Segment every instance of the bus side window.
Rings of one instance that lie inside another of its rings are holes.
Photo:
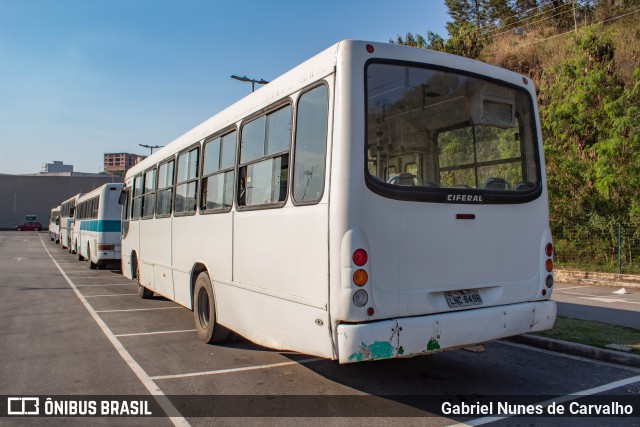
[[[289,152],[291,137],[291,106],[287,105],[266,115],[253,120],[244,125],[241,132],[241,157],[238,199],[238,205],[242,207],[281,203],[286,201],[289,164]]]
[[[135,176],[132,197],[133,197],[131,219],[136,220],[141,217],[142,209],[142,196],[143,192],[142,187],[142,175]]]
[[[236,147],[236,132],[234,131],[206,142],[204,146],[201,199],[200,208],[204,211],[223,210],[227,210],[231,208],[233,196],[234,171]]]
[[[198,175],[199,153],[199,146],[188,151],[184,152],[178,156],[175,203],[175,213],[195,213],[197,205],[197,185]]]
[[[156,187],[156,169],[154,168],[144,173],[144,189],[142,206],[143,214],[142,213],[143,218],[151,218],[154,216],[156,203],[156,195],[155,191]]]
[[[159,216],[169,216],[172,212],[173,189],[174,177],[174,167],[175,161],[171,159],[171,161],[161,164],[158,170],[158,185],[156,215]]]
[[[327,87],[323,85],[303,94],[298,101],[295,143],[295,152],[293,178],[293,200],[298,203],[317,203],[322,197],[324,190],[327,134],[328,94]]]

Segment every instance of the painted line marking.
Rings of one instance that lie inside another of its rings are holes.
[[[108,310],[104,310],[96,311],[96,313],[105,313],[124,312],[128,312],[145,311],[162,310],[173,309],[177,309],[184,308],[181,306],[177,306],[173,307],[157,307],[153,308],[135,309],[124,309]]]
[[[595,301],[607,303],[625,303],[636,304],[640,304],[640,302],[632,301],[628,301],[621,298],[617,298],[615,297],[611,298],[603,297],[578,297],[581,299],[593,300]]]
[[[136,284],[132,283],[115,283],[111,284],[91,284],[77,285],[74,286],[78,287],[92,287],[111,286],[133,286]]]
[[[640,382],[640,375],[631,377],[585,390],[579,391],[553,399],[537,403],[539,405],[548,406],[553,403],[561,403],[577,399],[583,397],[605,392],[620,387],[638,382]],[[448,427],[477,426],[486,424],[513,417],[509,415],[501,416],[479,418],[448,426]]]
[[[562,353],[544,349],[524,344],[502,340],[498,340],[497,343],[504,345],[541,353],[552,356],[561,357],[597,365],[626,370],[631,372],[640,373],[640,368],[636,368],[617,364],[610,362],[601,361],[596,359],[592,359],[580,356]]]
[[[116,337],[97,313],[80,292],[72,281],[56,261],[49,251],[41,237],[40,238],[41,242],[47,253],[60,272],[94,320],[120,355],[149,392],[155,399],[175,426],[188,426],[190,425],[173,404],[162,391],[135,360]]]
[[[297,361],[284,362],[266,365],[262,365],[239,368],[234,368],[219,370],[188,373],[183,374],[165,375],[155,376],[149,377],[153,380],[160,380],[182,378],[198,376],[214,375],[232,373],[255,370],[267,369],[285,366],[305,364],[323,360],[322,358],[310,358]]]
[[[194,332],[197,330],[195,329],[189,329],[185,330],[176,330],[166,331],[146,332],[136,333],[122,334],[114,335],[117,337],[121,337],[142,336],[149,335],[164,334],[179,333]]]
[[[128,296],[135,296],[139,294],[135,293],[124,293],[122,294],[112,294],[92,295],[86,295],[83,297],[87,298],[106,297]]]

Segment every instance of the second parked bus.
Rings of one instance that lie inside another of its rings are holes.
[[[90,269],[102,267],[109,263],[120,262],[121,206],[118,202],[123,183],[111,183],[102,186],[85,194],[78,198],[76,210],[73,237],[73,249],[78,255],[79,260],[87,259]]]

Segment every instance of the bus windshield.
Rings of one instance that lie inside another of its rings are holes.
[[[421,193],[466,192],[502,196],[532,194],[540,189],[540,170],[536,144],[537,135],[531,98],[525,90],[491,80],[455,72],[398,63],[374,63],[369,64],[366,71],[367,133],[366,157],[369,180],[374,186],[391,191],[404,192],[403,198],[419,197]]]

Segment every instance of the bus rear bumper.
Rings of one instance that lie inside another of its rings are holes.
[[[556,314],[556,303],[552,301],[539,301],[450,312],[423,316],[407,317],[357,324],[339,324],[337,328],[338,346],[338,358],[340,363],[349,363],[362,361],[414,356],[468,346],[514,335],[550,329],[554,325]]]

